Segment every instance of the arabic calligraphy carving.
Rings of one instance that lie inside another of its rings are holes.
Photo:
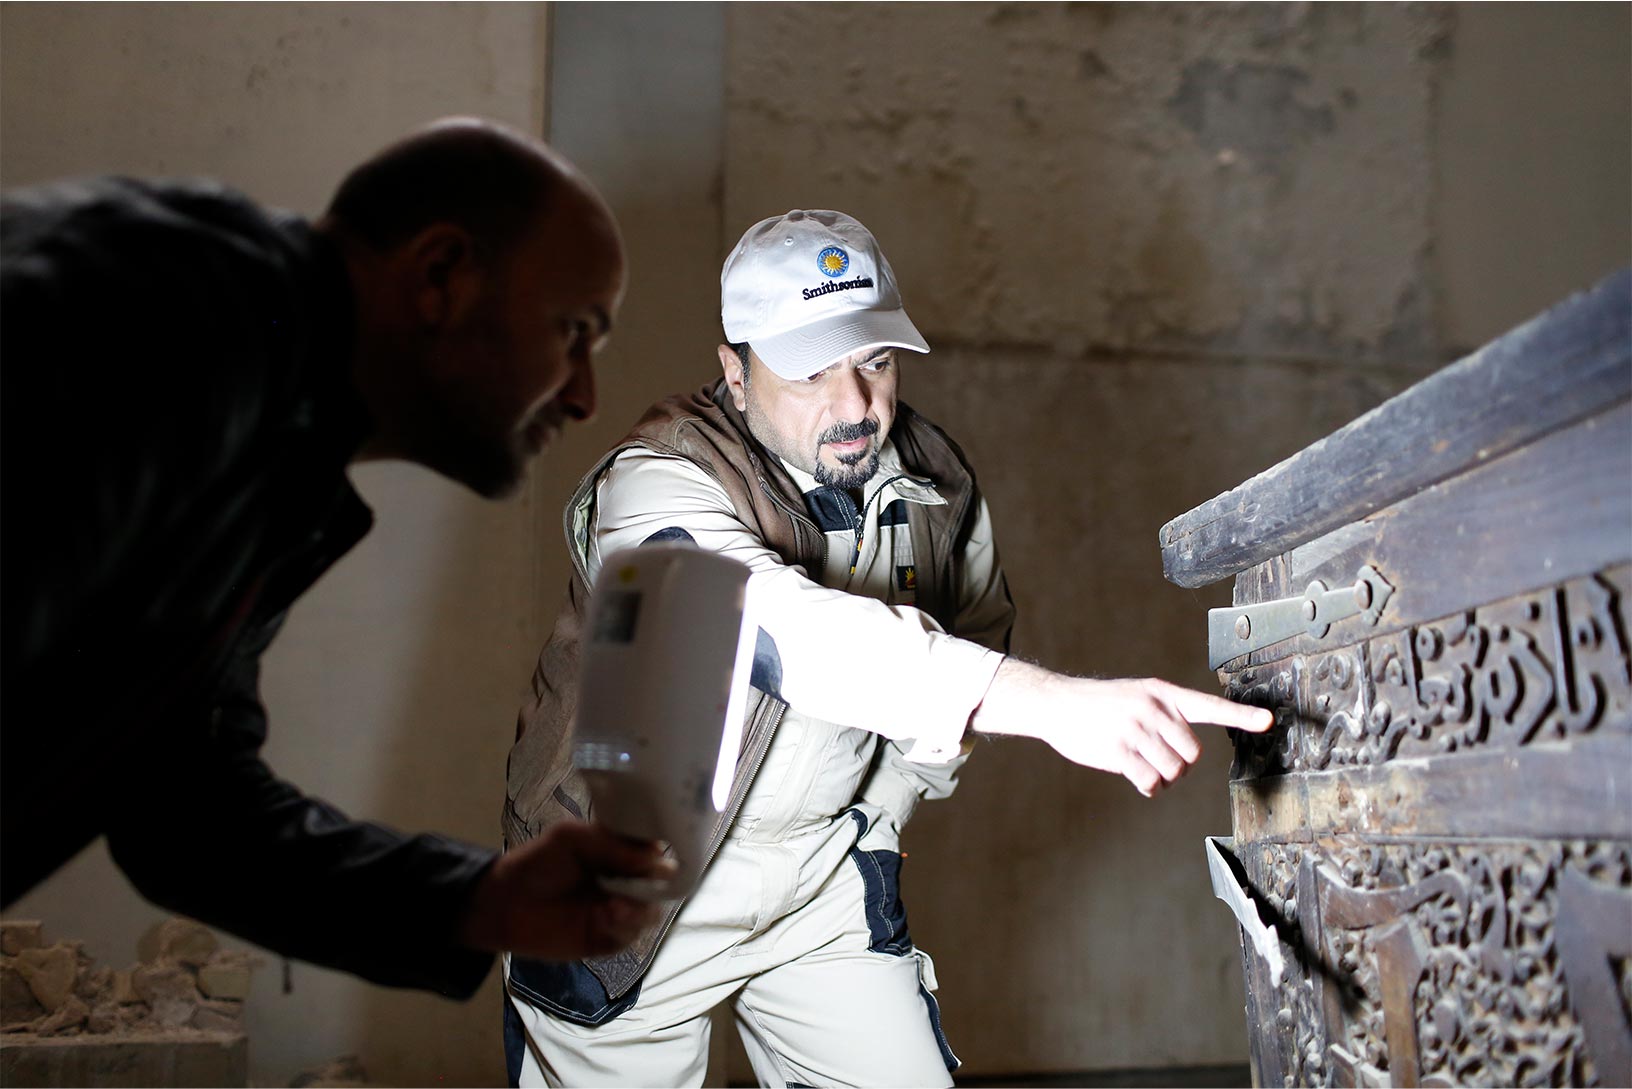
[[[1227,690],[1232,699],[1276,711],[1277,727],[1265,736],[1238,735],[1234,779],[1377,763],[1401,757],[1428,756],[1568,738],[1602,728],[1632,730],[1632,666],[1622,605],[1632,585],[1632,568],[1622,567],[1328,652],[1293,657],[1228,675]]]

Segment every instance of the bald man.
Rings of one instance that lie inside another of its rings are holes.
[[[623,290],[623,251],[612,215],[584,178],[545,145],[486,122],[453,119],[415,133],[352,171],[316,224],[260,209],[241,195],[209,183],[87,179],[8,194],[0,206],[3,523],[3,699],[0,894],[8,905],[101,834],[118,864],[148,899],[281,952],[387,983],[468,997],[501,949],[560,959],[616,950],[651,920],[651,907],[599,892],[597,874],[659,875],[667,865],[653,848],[625,843],[585,824],[506,856],[434,835],[409,836],[350,818],[278,779],[259,757],[267,720],[258,693],[259,660],[295,599],[370,529],[371,515],[346,478],[348,465],[372,458],[410,459],[490,497],[508,493],[565,421],[586,419],[596,407],[591,357],[607,336]]]

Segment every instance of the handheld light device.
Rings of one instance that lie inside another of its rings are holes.
[[[744,614],[749,569],[741,563],[688,544],[658,544],[607,555],[593,586],[581,643],[580,692],[573,760],[590,787],[593,819],[616,833],[670,843],[679,871],[669,882],[603,877],[604,887],[645,900],[685,896],[698,880],[713,824],[728,800],[738,754],[757,628]]]

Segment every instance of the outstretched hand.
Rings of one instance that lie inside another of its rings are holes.
[[[550,826],[541,836],[502,854],[477,886],[460,932],[465,945],[550,960],[570,960],[614,952],[632,942],[642,929],[658,921],[662,906],[606,892],[597,881],[601,875],[661,879],[673,877],[676,864],[662,857],[659,846],[623,838],[598,825],[569,821]]]
[[[1002,664],[983,702],[972,717],[971,726],[979,732],[1026,735],[1044,739],[1063,756],[1079,764],[1122,775],[1147,797],[1180,778],[1199,757],[1202,748],[1191,726],[1202,722],[1254,732],[1266,732],[1274,722],[1270,712],[1152,678],[1105,680],[1070,677],[1009,658]]]

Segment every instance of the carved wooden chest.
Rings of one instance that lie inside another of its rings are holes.
[[[1166,525],[1160,535],[1167,577],[1185,587],[1235,576],[1234,607],[1209,614],[1210,655],[1231,698],[1274,709],[1277,726],[1262,738],[1238,734],[1230,784],[1234,840],[1214,844],[1215,886],[1234,897],[1243,937],[1253,1074],[1259,1085],[1632,1085],[1632,674],[1627,625],[1632,569],[1632,270],[1568,300],[1273,468]]]

